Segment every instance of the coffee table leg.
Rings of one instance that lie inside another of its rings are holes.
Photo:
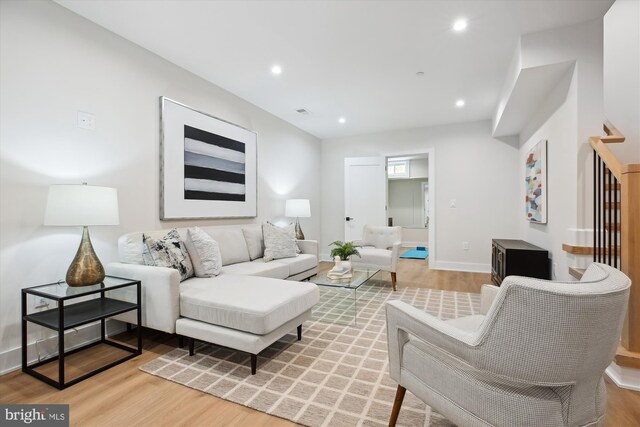
[[[354,297],[354,326],[357,327],[357,316],[358,312],[357,307],[357,288],[355,288],[354,291],[353,295]]]

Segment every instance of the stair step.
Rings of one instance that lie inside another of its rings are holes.
[[[562,244],[562,248],[565,252],[576,255],[594,255],[594,248],[591,246],[582,246],[566,244]],[[600,252],[607,256],[609,252],[607,248],[602,248]],[[620,248],[618,246],[616,254],[620,255]]]
[[[619,232],[621,227],[620,228],[620,223],[613,224],[611,223],[607,223],[609,224],[605,224],[605,228],[607,231],[611,231],[614,230],[617,232]]]
[[[613,185],[607,184],[605,186],[605,190],[607,191],[611,191],[612,187],[613,188],[618,191],[620,191],[621,187],[621,184],[619,183],[617,184],[611,184]]]
[[[605,202],[605,209],[608,209],[613,206],[615,210],[616,209],[620,209],[621,207],[621,202]]]
[[[579,280],[581,279],[583,275],[586,270],[585,268],[569,267],[569,271],[570,275]]]

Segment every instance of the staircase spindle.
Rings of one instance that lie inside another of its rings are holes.
[[[608,203],[608,223],[610,227],[613,227],[613,229],[609,228],[608,234],[607,251],[608,265],[612,265],[612,234],[615,235],[617,234],[617,229],[615,221],[611,218],[613,213],[615,217],[615,212],[614,207],[612,203],[613,184],[612,180],[613,174],[609,169],[608,171],[607,178],[609,191],[607,195]]]
[[[593,261],[596,262],[597,260],[597,245],[598,245],[596,229],[597,229],[598,218],[597,203],[596,203],[598,192],[597,170],[598,154],[594,149],[593,158],[593,183],[594,181],[593,190],[593,231],[594,235],[593,242]]]
[[[618,258],[618,234],[617,231],[614,235],[613,249],[614,251],[614,267],[618,269],[621,262]],[[618,190],[617,192],[618,180],[614,176],[613,181],[614,186],[612,188],[614,195],[614,205],[617,206],[618,204]],[[614,217],[614,229],[618,231],[618,220],[622,221],[622,210],[620,209]]]

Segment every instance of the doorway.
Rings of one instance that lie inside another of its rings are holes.
[[[429,237],[429,229],[431,225],[429,171],[429,154],[423,154],[408,155],[387,157],[387,192],[388,196],[387,205],[387,225],[402,227],[402,241],[404,247],[416,247],[420,246],[429,248],[430,244]]]

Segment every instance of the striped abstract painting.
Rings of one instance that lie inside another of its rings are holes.
[[[241,142],[208,132],[184,124],[184,198],[190,200],[235,201],[244,202],[246,197],[245,178],[245,144]]]

